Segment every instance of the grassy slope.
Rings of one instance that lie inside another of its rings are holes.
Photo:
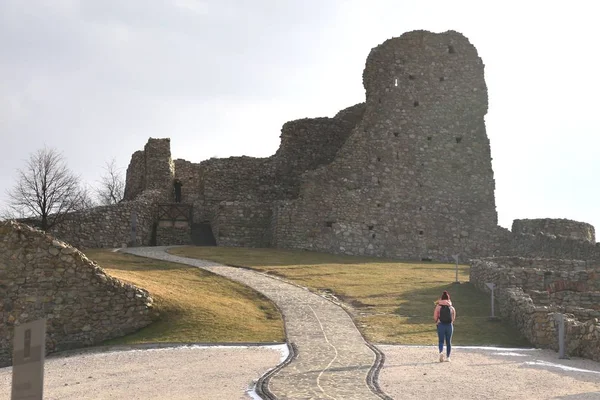
[[[454,344],[475,345],[528,346],[526,340],[507,324],[487,321],[490,310],[489,297],[478,291],[469,283],[457,285],[451,284],[455,279],[455,266],[451,264],[394,261],[362,257],[353,257],[292,250],[208,247],[187,247],[170,250],[174,254],[207,259],[231,265],[243,266],[281,276],[317,292],[331,291],[340,299],[353,307],[352,314],[358,326],[370,341],[378,343],[421,344],[432,344],[437,342],[432,316],[434,303],[444,289],[451,293],[458,317],[455,326]],[[459,266],[459,281],[468,282],[468,266]]]
[[[111,340],[108,344],[124,344],[158,342],[267,342],[284,341],[283,323],[279,312],[272,302],[250,288],[205,271],[188,266],[143,258],[121,253],[115,253],[105,250],[86,250],[85,254],[100,265],[110,275],[148,290],[154,299],[156,308],[160,313],[159,320],[135,333],[122,338]]]

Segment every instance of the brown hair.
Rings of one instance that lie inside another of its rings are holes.
[[[450,300],[450,296],[448,292],[446,291],[444,291],[441,297],[441,300]]]

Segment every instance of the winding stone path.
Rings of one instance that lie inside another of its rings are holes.
[[[372,400],[389,397],[379,391],[376,381],[377,370],[382,362],[377,349],[369,347],[346,312],[335,304],[307,290],[261,273],[245,269],[225,266],[213,262],[182,257],[166,253],[166,247],[139,247],[120,250],[131,254],[196,266],[244,284],[260,292],[276,303],[284,315],[287,339],[293,350],[293,357],[281,368],[276,370],[264,380],[262,393],[263,397],[274,399],[285,399]]]

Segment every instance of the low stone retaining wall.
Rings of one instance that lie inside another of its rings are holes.
[[[532,258],[559,259],[590,260],[600,261],[600,243],[593,243],[587,240],[575,239],[570,237],[551,235],[542,233],[532,234],[513,232],[513,235],[503,244],[502,255],[517,256]]]
[[[67,215],[65,220],[50,231],[52,235],[78,248],[115,248],[124,246],[149,245],[151,240],[152,228],[155,219],[156,205],[163,195],[159,190],[148,190],[134,200],[122,202],[114,205],[97,207],[80,212],[75,212]],[[136,229],[134,235],[136,239],[132,240],[132,215],[136,220]]]
[[[593,226],[588,223],[564,219],[517,219],[513,221],[511,232],[516,233],[522,233],[533,234],[542,233],[548,235],[553,235],[566,237],[574,239],[588,241],[595,245],[595,230]]]
[[[600,291],[600,265],[580,260],[568,260],[536,259],[517,257],[497,257],[473,260],[470,267],[471,282],[475,283],[483,289],[485,282],[493,282],[499,287],[519,287],[526,291],[534,290],[555,292],[565,290],[575,290],[580,292],[589,291]]]
[[[42,318],[47,318],[46,352],[50,352],[92,345],[133,332],[151,323],[155,315],[152,305],[152,299],[145,290],[124,283],[106,274],[104,270],[76,249],[34,228],[14,222],[2,222],[0,226],[0,367],[11,365],[14,326]]]
[[[565,314],[565,337],[566,351],[567,355],[586,357],[600,362],[600,308],[597,303],[600,296],[598,277],[600,271],[597,267],[581,261],[532,259],[511,257],[473,260],[470,272],[470,281],[481,291],[490,292],[485,283],[496,283],[495,295],[500,315],[516,327],[530,343],[536,347],[558,349],[558,328],[555,317],[557,313]],[[545,269],[554,266],[559,270]]]

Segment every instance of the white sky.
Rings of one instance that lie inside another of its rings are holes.
[[[0,126],[2,157],[0,176],[0,198],[13,185],[17,168],[22,167],[29,154],[46,145],[62,151],[70,167],[92,185],[101,177],[104,163],[114,157],[124,171],[133,152],[142,148],[149,137],[171,137],[173,157],[198,162],[213,156],[269,156],[277,150],[281,126],[285,121],[307,117],[332,116],[339,110],[365,100],[362,73],[369,50],[389,38],[417,29],[441,32],[452,29],[463,33],[477,48],[485,64],[490,108],[485,122],[491,143],[496,184],[496,201],[500,225],[510,228],[513,218],[568,218],[591,223],[600,229],[599,185],[600,165],[599,105],[600,79],[599,33],[596,1],[487,1],[409,0],[311,0],[295,1],[273,0],[134,0],[44,1],[0,0]]]

